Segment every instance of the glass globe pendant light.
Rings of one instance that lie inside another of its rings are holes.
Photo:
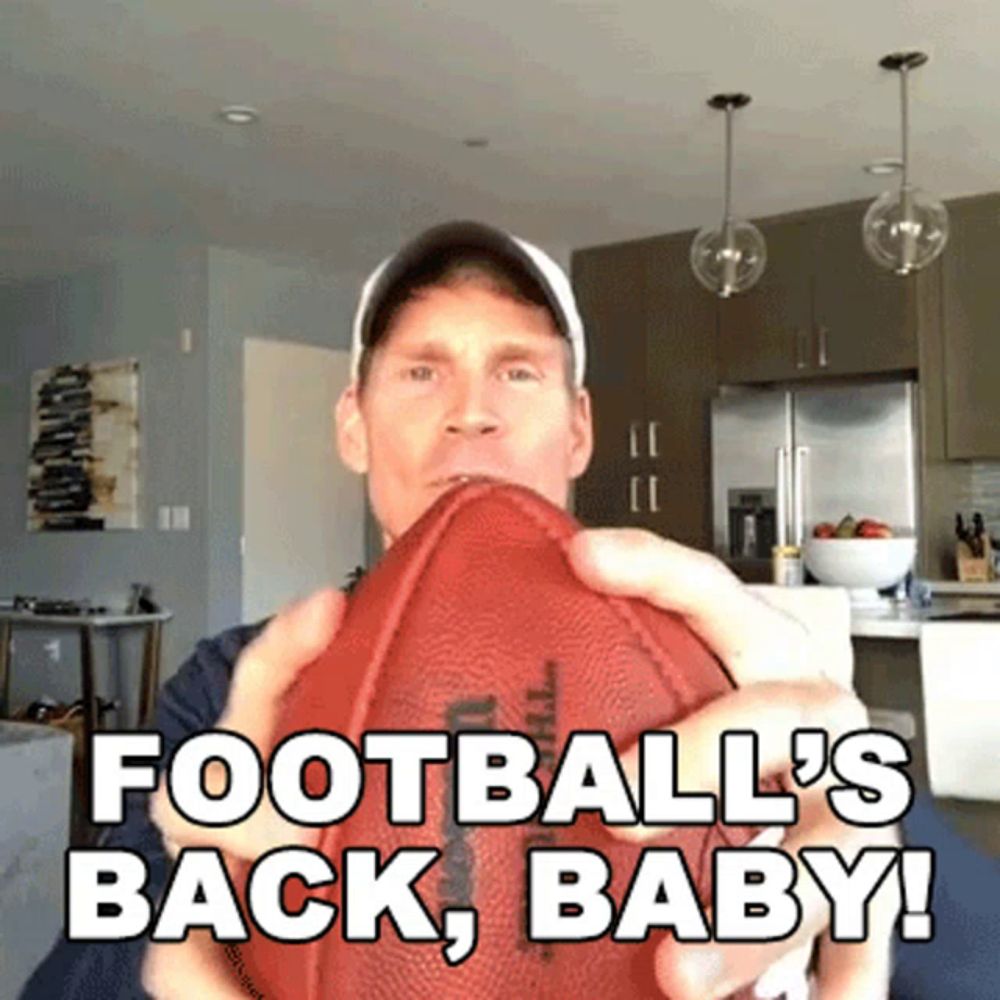
[[[862,226],[863,243],[868,254],[877,264],[900,275],[907,275],[928,265],[944,250],[950,232],[947,209],[936,197],[910,184],[908,170],[909,137],[907,84],[909,71],[927,63],[928,56],[920,51],[886,55],[880,62],[881,67],[900,73],[901,86],[902,136],[901,183],[899,191],[886,191],[874,201],[865,214]]]
[[[732,165],[732,124],[734,111],[749,104],[752,97],[741,94],[717,94],[707,102],[711,108],[726,111],[726,132],[725,199],[722,226],[706,226],[696,234],[690,249],[690,263],[695,276],[704,287],[723,299],[750,288],[759,280],[766,266],[766,244],[760,230],[748,221],[734,218],[731,209]]]

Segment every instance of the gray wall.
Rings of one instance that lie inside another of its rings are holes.
[[[152,582],[157,599],[177,614],[165,633],[164,664],[169,671],[205,629],[207,597],[205,499],[207,495],[207,362],[202,349],[185,356],[179,349],[180,328],[204,329],[207,315],[207,253],[166,244],[125,241],[116,246],[111,262],[62,278],[0,288],[0,323],[4,329],[0,411],[0,593],[91,599],[110,607],[124,605],[131,581]],[[31,371],[60,363],[94,361],[136,356],[140,367],[141,531],[28,533],[25,526]],[[79,696],[75,645],[63,634],[61,664],[48,666],[38,634],[17,631],[11,695],[14,705],[46,692],[60,699]],[[156,506],[165,503],[191,505],[192,529],[188,534],[156,531]],[[124,661],[137,664],[138,640],[126,644]]]
[[[209,286],[208,326],[210,393],[208,406],[209,444],[208,627],[211,634],[240,621],[241,575],[240,539],[242,528],[243,434],[242,393],[243,363],[243,340],[249,337],[283,340],[335,348],[349,347],[351,323],[363,276],[340,275],[334,276],[306,263],[268,260],[228,249],[210,248],[208,258]]]

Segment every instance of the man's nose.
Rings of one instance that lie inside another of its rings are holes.
[[[488,388],[483,379],[468,378],[460,381],[455,387],[454,395],[446,423],[446,431],[451,434],[461,434],[473,436],[496,433],[500,427],[500,420],[494,409],[490,406]]]

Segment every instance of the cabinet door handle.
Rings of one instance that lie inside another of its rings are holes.
[[[660,425],[660,421],[648,421],[647,431],[649,458],[659,458],[658,443],[658,430]]]
[[[639,479],[641,478],[637,475],[631,475],[629,482],[629,507],[630,513],[635,514],[640,513],[638,497]]]
[[[658,481],[659,477],[655,474],[651,474],[648,481],[649,493],[649,508],[651,513],[659,513],[660,509],[658,499]]]
[[[804,370],[807,366],[803,345],[804,338],[802,329],[796,327],[795,334],[795,366],[797,370]]]
[[[638,442],[639,420],[631,420],[629,426],[629,455],[630,459],[635,459],[639,458],[639,446]]]
[[[827,339],[829,331],[827,327],[819,325],[817,333],[817,361],[818,367],[825,369],[829,366]]]

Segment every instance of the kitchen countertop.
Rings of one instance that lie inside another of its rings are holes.
[[[851,633],[853,638],[884,638],[918,640],[923,622],[940,620],[942,615],[959,614],[966,612],[992,612],[997,614],[1000,622],[1000,590],[996,595],[968,596],[953,596],[949,594],[934,597],[929,607],[917,608],[906,602],[887,601],[884,605],[869,607],[851,607]]]
[[[1000,581],[995,581],[984,583],[971,583],[952,580],[942,581],[928,580],[927,583],[934,594],[943,595],[980,596],[1000,598]]]

